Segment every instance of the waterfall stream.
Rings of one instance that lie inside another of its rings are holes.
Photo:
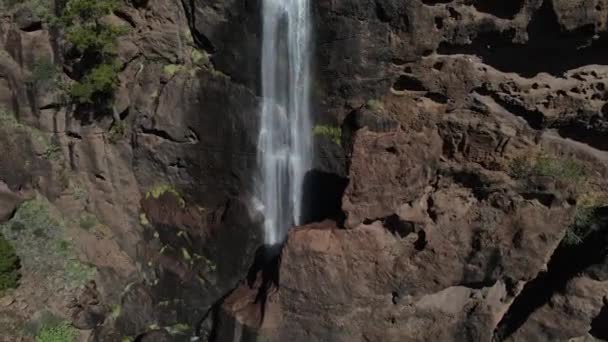
[[[301,214],[304,176],[311,166],[312,145],[310,111],[311,30],[309,7],[309,0],[263,0],[262,8],[263,30],[261,71],[263,104],[261,110],[261,124],[258,143],[261,178],[259,182],[258,195],[263,205],[265,242],[270,245],[282,242],[289,228],[300,223]]]

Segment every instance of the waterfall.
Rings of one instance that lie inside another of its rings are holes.
[[[258,195],[263,204],[265,243],[272,245],[282,242],[288,229],[295,224],[300,224],[302,206],[303,184],[304,177],[311,164],[312,136],[311,138],[310,107],[311,32],[309,6],[309,0],[262,0],[262,13],[263,27],[261,73],[263,101],[261,111],[261,124],[258,143],[260,167],[260,177]]]

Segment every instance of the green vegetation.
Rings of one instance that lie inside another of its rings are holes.
[[[50,142],[47,146],[43,152],[43,158],[47,159],[48,160],[59,160],[61,156],[62,151],[60,145],[54,142]]]
[[[573,159],[564,157],[556,157],[545,153],[541,153],[531,157],[521,157],[514,159],[509,168],[509,173],[513,178],[527,180],[535,176],[550,177],[557,181],[564,182],[574,185],[582,185],[585,181],[587,177],[586,170],[580,163]]]
[[[213,65],[209,65],[206,69],[213,77],[218,78],[230,79],[230,76],[229,76],[221,71],[216,69],[215,68]]]
[[[10,221],[0,226],[0,230],[11,243],[19,254],[24,272],[31,272],[50,277],[61,278],[70,289],[82,286],[95,275],[96,269],[80,262],[74,250],[71,242],[66,239],[65,233],[66,227],[64,221],[56,215],[50,203],[44,197],[39,196],[31,200],[25,202],[19,207],[14,216]]]
[[[4,129],[13,132],[21,132],[30,136],[33,142],[36,143],[44,149],[42,152],[42,157],[48,160],[58,160],[61,156],[61,147],[57,144],[53,142],[38,129],[20,123],[12,113],[0,109],[0,129]]]
[[[72,326],[65,322],[55,325],[44,326],[36,337],[36,342],[71,342],[75,341],[76,337],[76,330]]]
[[[53,62],[50,58],[42,58],[35,61],[32,68],[30,80],[38,89],[47,89],[54,86],[57,86],[59,82],[59,69]]]
[[[65,30],[67,41],[72,44],[79,55],[75,60],[80,60],[86,63],[86,70],[80,79],[70,89],[71,96],[77,103],[86,103],[98,105],[106,105],[113,96],[115,90],[119,84],[118,74],[120,67],[116,59],[117,39],[126,32],[123,28],[114,26],[104,22],[101,18],[112,13],[120,5],[118,0],[67,0],[61,18],[61,22]]]
[[[111,307],[110,317],[113,319],[117,319],[120,315],[122,311],[121,305],[117,304],[113,304]]]
[[[341,144],[341,139],[342,133],[341,128],[332,126],[324,125],[315,125],[313,129],[313,134],[316,136],[322,136],[326,137],[330,139],[334,142],[339,145]]]
[[[577,245],[583,242],[586,237],[590,234],[596,229],[594,225],[596,207],[578,206],[576,210],[574,223],[570,225],[567,231],[563,241],[564,245]]]
[[[146,214],[144,213],[140,213],[139,219],[140,225],[141,225],[145,227],[150,226],[150,223],[148,219]]]
[[[600,219],[598,216],[597,210],[608,205],[608,196],[605,192],[599,193],[591,191],[585,194],[578,202],[575,213],[574,221],[570,226],[564,238],[563,243],[568,246],[577,245],[583,242],[586,238],[600,227]]]
[[[194,259],[196,260],[199,265],[203,265],[206,266],[208,271],[215,272],[217,268],[217,265],[212,261],[206,258],[206,257],[195,253],[194,255]]]
[[[62,11],[57,17],[54,12],[54,2],[50,0],[0,0],[0,4],[7,9],[28,8],[43,21],[62,28],[68,41],[74,49],[69,60],[78,66],[74,70],[81,70],[76,82],[67,90],[73,101],[83,104],[89,104],[103,107],[107,105],[113,96],[115,90],[119,85],[118,73],[121,67],[117,61],[117,45],[118,38],[126,33],[125,28],[112,25],[102,19],[117,9],[120,4],[120,0],[62,0]],[[50,87],[57,81],[58,69],[49,58],[35,61],[32,71],[31,80],[39,86]]]
[[[100,64],[93,68],[78,82],[73,85],[70,90],[70,93],[73,99],[80,103],[88,103],[105,105],[113,95],[114,91],[118,87],[119,83],[118,77],[119,67],[117,63],[112,62],[108,63]]]
[[[190,332],[192,328],[188,325],[183,323],[178,323],[171,326],[165,327],[165,329],[169,334],[174,336],[177,335],[186,335]]]
[[[73,256],[73,252],[70,245],[68,243],[69,248],[64,254],[67,259],[64,266],[64,276],[68,284],[72,285],[74,287],[78,287],[85,284],[89,281],[94,278],[97,272],[97,268],[82,263],[77,259]]]
[[[24,125],[20,123],[14,115],[13,113],[0,109],[0,127],[11,130],[25,130],[29,128],[29,127]]]
[[[526,157],[521,157],[517,158],[510,164],[509,173],[513,178],[526,181],[530,181],[535,177],[548,177],[552,178],[556,181],[571,186],[579,194],[584,193],[576,205],[574,221],[568,228],[562,243],[567,246],[571,246],[580,244],[592,233],[598,228],[598,224],[597,209],[604,206],[608,203],[608,199],[605,192],[599,193],[594,191],[590,186],[588,178],[589,174],[582,163],[572,158],[548,155],[545,151]]]
[[[191,54],[191,57],[194,64],[201,65],[205,65],[209,63],[209,58],[208,54],[204,51],[198,50],[199,49],[194,49]]]
[[[42,20],[51,24],[56,24],[56,19],[51,10],[53,7],[51,0],[0,0],[0,7],[11,10],[16,9],[23,8],[27,8],[31,9],[32,13]]]
[[[172,77],[176,74],[186,69],[185,68],[183,65],[173,64],[168,64],[163,67],[163,71],[166,76],[170,78],[171,77]]]
[[[113,144],[114,144],[126,137],[129,129],[129,126],[126,120],[115,120],[110,129],[108,133],[108,140]]]
[[[12,288],[16,288],[18,286],[19,274],[18,272],[19,268],[19,259],[14,249],[7,239],[0,233],[0,296],[5,291]]]
[[[35,314],[29,321],[25,323],[23,327],[23,331],[29,335],[33,336],[37,336],[45,327],[53,327],[58,326],[65,323],[64,319],[58,316],[47,310],[45,310]]]
[[[190,254],[187,250],[188,249],[182,248],[181,250],[183,258],[188,261],[191,260],[192,260],[192,258]]]
[[[174,186],[167,184],[161,184],[155,186],[147,192],[145,198],[148,199],[152,198],[154,199],[158,199],[165,194],[169,194],[174,196],[178,201],[181,207],[185,207],[186,203],[181,194],[176,190]]]
[[[382,102],[378,100],[373,99],[369,99],[366,104],[366,108],[372,111],[380,111],[384,110],[384,106]]]
[[[91,214],[86,213],[88,214],[83,214],[80,218],[79,222],[79,226],[83,229],[88,231],[89,230],[93,229],[95,227],[99,224],[99,222],[96,216]]]

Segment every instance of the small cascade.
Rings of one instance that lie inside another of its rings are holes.
[[[264,226],[265,242],[270,245],[281,243],[284,239],[289,228],[300,223],[302,212],[303,183],[305,174],[311,167],[312,144],[310,110],[311,31],[309,0],[263,0],[262,9],[263,31],[261,72],[263,102],[260,114],[261,124],[258,141],[260,168],[260,179],[258,183],[258,197],[262,203],[262,209],[265,219]]]

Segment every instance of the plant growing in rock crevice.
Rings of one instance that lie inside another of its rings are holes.
[[[72,244],[66,237],[66,222],[55,211],[50,203],[40,195],[35,198],[27,201],[19,207],[10,221],[0,226],[0,230],[4,235],[11,242],[21,258],[21,264],[24,274],[35,274],[50,278],[55,277],[63,279],[66,288],[75,288],[85,283],[95,275],[96,269],[80,262]]]
[[[113,144],[117,143],[121,140],[126,137],[129,129],[129,126],[126,120],[115,120],[110,129],[108,133],[108,140]]]
[[[40,58],[33,62],[30,79],[30,82],[35,85],[37,90],[45,90],[58,85],[60,69],[54,63],[51,58]]]
[[[577,200],[573,222],[568,227],[562,243],[566,246],[572,246],[582,244],[598,227],[598,221],[596,213],[597,209],[606,205],[607,201],[605,192],[600,193],[594,192],[590,184],[589,175],[583,164],[575,159],[567,157],[551,155],[545,152],[533,155],[518,157],[511,162],[509,169],[510,176],[516,179],[534,183],[534,177],[546,177],[554,179],[557,182],[570,187],[576,193],[580,194],[586,193]]]
[[[379,112],[384,110],[384,105],[381,101],[373,99],[371,99],[367,101],[365,107],[369,110]]]
[[[42,148],[41,155],[44,159],[51,161],[57,160],[61,158],[61,146],[47,137],[44,133],[37,129],[21,123],[11,112],[3,111],[0,107],[0,129],[8,130],[9,136],[17,132],[28,135],[33,143]]]
[[[602,223],[602,220],[598,212],[600,208],[608,206],[608,199],[606,193],[600,194],[591,192],[582,197],[577,204],[573,223],[569,226],[562,243],[568,246],[578,245],[582,243],[593,233],[599,229]]]
[[[76,62],[77,77],[78,81],[71,87],[70,93],[74,101],[82,104],[107,105],[112,98],[115,90],[119,84],[118,74],[120,67],[116,57],[117,39],[125,33],[125,29],[108,24],[103,18],[112,13],[119,5],[118,0],[67,0],[61,17],[61,21],[64,27],[67,40],[73,47],[77,54],[71,59]]]
[[[514,159],[509,166],[509,175],[514,178],[527,181],[535,177],[549,177],[558,181],[574,185],[581,185],[586,181],[587,177],[586,171],[582,164],[571,158],[554,156],[544,152],[542,152],[531,157],[527,156],[522,156]]]
[[[19,259],[14,249],[8,240],[7,241],[1,233],[0,236],[0,296],[3,291],[13,288],[17,288],[19,277],[18,268],[19,270]]]
[[[342,131],[340,127],[331,126],[327,125],[315,125],[313,129],[313,134],[316,136],[323,136],[328,138],[335,143],[339,145],[341,144]]]
[[[155,186],[147,192],[145,198],[148,199],[158,199],[164,195],[168,194],[176,198],[181,208],[183,208],[187,205],[183,197],[177,189],[173,186],[169,184],[160,184]]]
[[[61,324],[47,326],[43,327],[39,334],[36,337],[36,342],[71,342],[75,341],[76,337],[76,332],[74,328],[66,322],[62,322]]]

